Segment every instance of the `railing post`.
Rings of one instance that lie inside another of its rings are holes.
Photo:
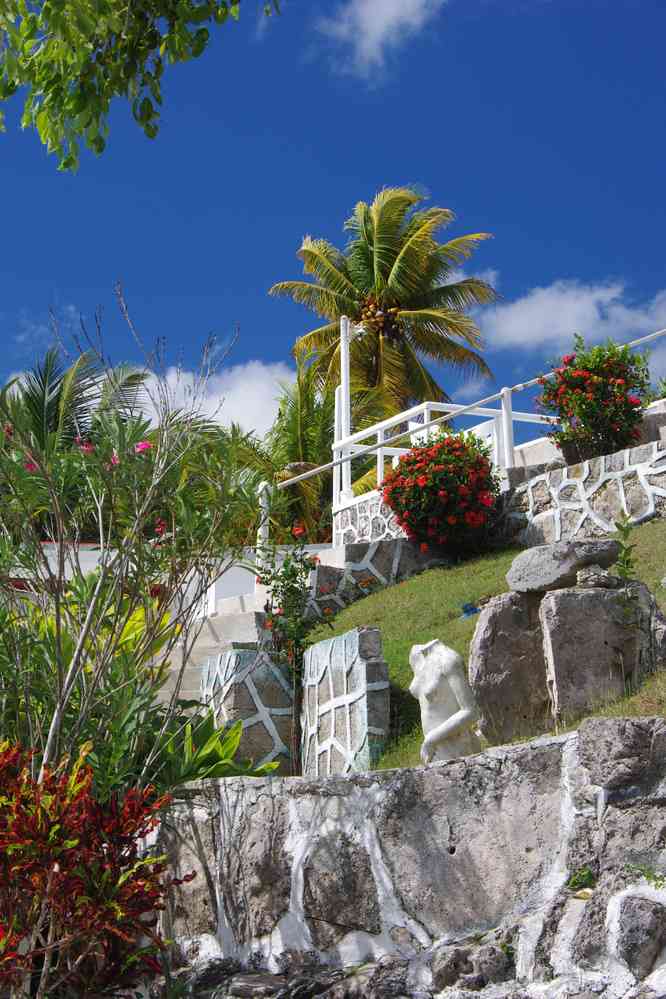
[[[348,317],[342,316],[340,320],[340,384],[341,388],[340,413],[340,428],[342,437],[348,437],[351,433],[351,405],[350,382],[350,343],[351,337],[350,322]],[[351,476],[351,455],[348,460],[341,465],[342,477],[341,491],[343,499],[348,500],[352,499]],[[348,451],[344,448],[339,457],[346,457]]]
[[[256,562],[259,567],[263,565],[262,556],[263,552],[269,544],[270,536],[270,528],[269,524],[270,510],[270,486],[268,482],[262,480],[257,489],[259,504],[259,524],[257,534]]]
[[[504,468],[514,468],[514,440],[513,423],[512,392],[510,388],[505,387],[501,389],[502,405],[502,428],[503,434]]]
[[[376,465],[377,489],[379,489],[384,478],[385,457],[384,450],[381,446],[377,450],[377,463]],[[377,441],[378,445],[382,444],[385,435],[383,430],[377,430]]]
[[[342,386],[338,385],[335,390],[334,426],[333,455],[333,461],[336,461],[339,455],[336,445],[341,436],[341,406]],[[340,500],[341,476],[341,471],[340,466],[333,467],[333,507],[334,511],[338,507]]]

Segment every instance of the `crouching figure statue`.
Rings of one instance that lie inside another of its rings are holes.
[[[456,652],[437,639],[426,644],[413,646],[410,655],[410,664],[414,673],[414,678],[409,688],[412,695],[419,700],[424,738],[420,754],[424,763],[471,755],[481,751],[483,745],[473,729],[479,715],[473,692],[469,685],[463,660]]]

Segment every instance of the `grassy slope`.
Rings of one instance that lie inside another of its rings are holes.
[[[409,663],[409,652],[412,645],[439,638],[466,658],[478,616],[462,619],[462,605],[507,591],[505,575],[516,553],[515,548],[479,558],[450,569],[434,569],[391,588],[373,593],[338,614],[333,621],[333,630],[321,625],[310,636],[311,642],[339,634],[358,626],[375,626],[381,629],[384,653],[388,663],[392,689],[393,738],[379,764],[381,768],[413,765],[419,762],[418,754],[421,738],[418,704],[407,692],[412,675]],[[662,610],[666,611],[666,590],[659,585],[666,572],[666,521],[655,520],[633,531],[632,541],[635,545],[636,576],[650,587]],[[649,679],[634,695],[601,710],[606,715],[666,714],[666,674],[662,673]]]

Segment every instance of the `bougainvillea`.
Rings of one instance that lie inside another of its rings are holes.
[[[383,499],[396,515],[397,521],[409,538],[420,543],[422,552],[436,546],[458,553],[464,550],[475,549],[486,536],[496,504],[499,484],[492,470],[487,449],[471,434],[445,434],[426,445],[413,449],[401,457],[396,468],[387,475],[383,484]]]
[[[158,956],[164,945],[155,924],[169,887],[162,858],[141,849],[143,839],[158,826],[158,814],[168,799],[156,797],[151,788],[130,791],[101,805],[92,791],[93,773],[84,760],[85,750],[73,767],[46,771],[41,784],[31,775],[30,754],[8,743],[0,744],[0,994],[9,986],[18,994],[53,997],[83,995],[123,995],[138,982],[161,972]]]
[[[574,351],[564,356],[554,368],[551,379],[542,378],[543,392],[537,401],[541,409],[556,415],[563,428],[550,434],[568,461],[578,461],[623,449],[639,440],[642,415],[642,399],[649,387],[649,373],[646,359],[625,346],[617,346],[611,342],[586,349],[583,337],[577,336]]]

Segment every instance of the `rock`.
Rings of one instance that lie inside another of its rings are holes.
[[[230,997],[239,997],[239,999],[255,999],[255,997],[275,997],[285,985],[285,980],[283,976],[277,976],[269,974],[242,974],[233,977],[226,987],[226,995]]]
[[[615,589],[620,588],[623,584],[623,580],[619,577],[612,575],[598,565],[591,565],[577,571],[576,577],[576,586],[584,588],[596,588]]]
[[[549,590],[575,585],[577,571],[589,565],[598,565],[604,568],[610,567],[616,562],[621,548],[616,540],[601,540],[559,542],[549,545],[543,545],[528,549],[516,557],[506,577],[509,587],[517,592],[526,593],[544,592]]]
[[[629,687],[654,670],[656,665],[652,627],[654,612],[654,601],[646,587],[641,584],[633,584],[628,588],[617,590],[571,588],[552,591],[544,596],[539,609],[547,680],[553,716],[557,721],[570,720],[589,710],[621,697]]]
[[[471,961],[471,947],[444,946],[439,948],[434,952],[431,964],[431,968],[434,988],[441,990],[456,984],[463,974],[472,974],[473,968]]]
[[[481,610],[469,652],[469,679],[480,713],[479,729],[482,735],[493,743],[503,743],[519,736],[528,736],[546,730],[549,713],[549,701],[541,632],[538,611],[540,596],[509,593],[491,599]]]
[[[514,970],[514,964],[509,954],[494,944],[484,944],[477,949],[472,957],[472,965],[475,974],[481,976],[486,984],[506,981],[511,978]]]
[[[637,896],[630,896],[623,899],[620,906],[619,921],[619,930],[617,942],[617,955],[624,960],[637,979],[643,979],[650,973],[658,956],[666,944],[666,906],[654,900]]]
[[[304,870],[304,892],[303,897],[304,911],[315,944],[321,951],[330,949],[352,930],[360,930],[372,934],[378,934],[381,930],[379,900],[372,876],[370,860],[365,849],[352,841],[348,836],[341,834],[336,837],[321,841],[310,854]]]
[[[581,764],[589,770],[590,782],[608,790],[616,790],[623,787],[648,786],[654,781],[658,782],[662,775],[663,763],[666,758],[666,719],[640,718],[592,718],[584,721],[578,731],[578,751]]]

